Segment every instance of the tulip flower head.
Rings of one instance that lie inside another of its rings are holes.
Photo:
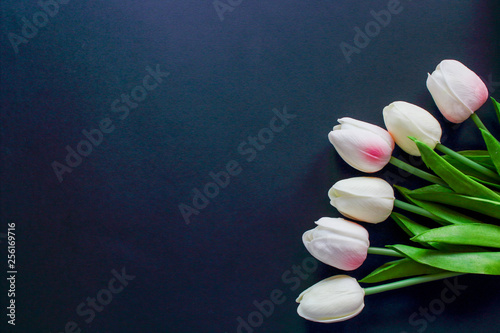
[[[383,115],[385,126],[395,141],[397,145],[410,155],[417,156],[421,155],[416,145],[408,136],[414,137],[423,142],[433,149],[441,140],[442,130],[438,121],[428,111],[413,104],[401,101],[397,101],[390,104],[383,109]]]
[[[380,178],[370,177],[354,177],[336,182],[331,188],[328,193],[330,200],[330,204],[336,208],[343,216],[359,221],[374,223],[384,222],[389,216],[393,210],[395,197],[393,188],[388,182]]]
[[[362,265],[366,258],[369,245],[369,235],[366,229],[360,225],[354,222],[348,221],[342,218],[333,218],[323,217],[316,222],[317,226],[313,229],[306,231],[303,235],[302,239],[305,246],[312,256],[324,263],[340,269],[349,271],[357,268]]]
[[[324,323],[332,323],[347,320],[359,314],[364,307],[364,290],[355,279],[346,275],[337,275],[323,280],[319,282],[302,292],[296,300],[299,304],[297,311],[299,315],[307,320]]]
[[[394,146],[394,141],[390,134],[381,127],[365,122],[353,119],[348,117],[345,117],[338,120],[340,124],[335,126],[328,136],[330,141],[342,158],[351,166],[361,171],[369,173],[376,172],[382,169],[390,160]]]
[[[458,61],[454,60],[443,60],[436,68],[434,72],[428,75],[427,82],[427,87],[440,111],[447,120],[454,123],[461,123],[482,106],[488,98],[488,89],[484,83],[474,72]]]

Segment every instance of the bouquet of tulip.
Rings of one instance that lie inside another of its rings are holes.
[[[409,189],[395,185],[403,200],[396,199],[393,188],[386,180],[374,177],[358,177],[337,181],[329,191],[330,203],[347,219],[377,224],[390,217],[409,235],[413,245],[393,244],[382,248],[370,247],[368,232],[362,225],[343,218],[323,217],[316,222],[317,226],[303,234],[303,243],[312,256],[324,263],[340,269],[349,271],[360,267],[369,254],[387,255],[397,259],[386,263],[359,281],[363,283],[375,283],[379,285],[362,288],[357,280],[346,275],[337,275],[323,280],[302,292],[297,299],[299,315],[311,321],[330,323],[349,319],[359,314],[364,307],[364,296],[385,291],[468,273],[500,275],[500,226],[491,223],[500,218],[500,142],[488,131],[475,112],[488,100],[488,90],[480,78],[460,62],[453,60],[443,60],[427,80],[427,87],[442,115],[450,122],[460,123],[471,117],[485,141],[486,150],[454,151],[440,143],[442,132],[439,122],[427,111],[415,105],[400,101],[392,103],[383,109],[383,118],[387,130],[372,124],[346,117],[338,120],[340,124],[334,127],[327,137],[345,162],[362,172],[371,173],[379,171],[390,163],[431,183],[421,188]],[[395,143],[409,155],[420,156],[429,170],[422,170],[392,156]],[[423,223],[393,210],[396,208],[408,212],[413,216],[423,217],[428,221]],[[500,104],[490,98],[500,121]]]

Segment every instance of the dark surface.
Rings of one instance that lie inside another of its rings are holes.
[[[308,322],[297,316],[295,299],[302,290],[325,277],[343,272],[310,260],[300,237],[321,216],[341,216],[329,203],[326,192],[336,180],[361,174],[344,164],[328,141],[327,134],[340,116],[347,116],[382,125],[382,108],[395,100],[404,100],[427,108],[442,122],[448,147],[481,148],[476,129],[470,120],[457,128],[443,121],[425,87],[426,76],[442,59],[453,58],[463,62],[487,81],[492,95],[497,98],[500,78],[498,63],[499,50],[496,1],[401,1],[389,23],[347,62],[339,46],[343,41],[352,45],[356,29],[374,20],[370,12],[386,9],[390,1],[243,1],[220,20],[211,1],[69,1],[15,54],[8,33],[22,34],[23,16],[29,20],[41,10],[35,1],[2,0],[1,5],[1,230],[5,234],[8,223],[16,222],[16,327],[7,327],[6,309],[1,314],[1,332],[62,332],[73,320],[83,332],[160,332],[179,333],[238,332],[238,317],[257,321],[256,328],[239,332],[498,332],[500,304],[497,277],[464,275],[457,280],[468,287],[436,316],[410,318],[422,308],[435,307],[445,286],[441,281],[394,292],[369,296],[363,313],[348,322],[328,325]],[[50,165],[55,161],[65,163],[67,144],[74,149],[84,137],[81,131],[94,129],[109,116],[114,127],[81,163],[59,181]],[[187,225],[178,207],[181,203],[192,206],[193,191],[212,181],[209,173],[223,171],[231,160],[239,163],[239,172]],[[156,65],[170,74],[124,119],[110,109],[113,102],[132,91]],[[241,155],[237,147],[269,125],[274,109],[284,109],[297,116],[261,150]],[[113,272],[123,269],[135,278],[93,317],[76,313],[79,305],[90,297],[105,296]],[[404,242],[408,239],[391,221],[376,225],[366,225],[373,246]],[[271,299],[272,292],[281,293],[280,301],[259,324],[256,304]],[[371,255],[362,267],[348,274],[360,279],[385,260]],[[2,309],[6,308],[6,239],[1,242]],[[491,130],[499,131],[490,103],[479,112]],[[411,187],[416,179],[404,176],[395,182]],[[389,179],[396,170],[389,166],[377,175]]]

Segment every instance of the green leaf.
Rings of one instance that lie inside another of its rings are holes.
[[[442,224],[458,224],[477,223],[481,223],[481,222],[471,217],[464,214],[460,213],[453,209],[440,204],[427,201],[423,201],[414,199],[414,203],[420,207],[426,210],[435,215],[441,219],[447,222]]]
[[[469,176],[472,180],[477,181],[477,182],[489,187],[495,190],[495,191],[499,191],[500,189],[500,184],[497,184],[490,181],[481,179],[471,176]]]
[[[453,193],[455,192],[451,189],[437,184],[434,184],[426,186],[417,189],[411,190],[412,195],[413,194],[423,194],[442,193]]]
[[[473,252],[484,251],[483,249],[471,246],[449,244],[439,243],[441,242],[430,241],[428,242],[415,239],[415,237],[433,229],[423,226],[403,215],[395,212],[390,215],[396,222],[411,238],[411,240],[420,243],[423,247],[434,248],[440,250],[446,251],[461,252]]]
[[[449,163],[456,168],[461,172],[468,176],[472,179],[480,183],[496,190],[500,190],[500,184],[494,183],[491,178],[476,170],[464,164],[458,160],[448,155],[441,156]],[[457,152],[461,155],[483,166],[484,167],[496,172],[495,166],[489,155],[487,151],[465,151],[463,152]],[[470,154],[470,152],[479,152],[476,154]]]
[[[425,164],[430,168],[441,178],[456,192],[486,199],[496,200],[500,201],[500,195],[483,185],[471,179],[454,167],[423,142],[415,139],[414,140],[420,151]]]
[[[433,274],[445,272],[445,270],[422,264],[408,258],[404,258],[399,260],[388,262],[379,267],[358,282],[367,283],[374,283],[394,279],[413,276],[428,274]]]
[[[495,169],[495,167],[493,163],[487,150],[466,150],[464,151],[458,151],[459,154],[464,156],[471,160],[475,161],[475,162],[480,164],[493,170]]]
[[[497,117],[500,123],[500,104],[492,97],[489,98],[492,100],[493,104],[494,107],[497,115]]]
[[[482,181],[490,181],[491,179],[480,172],[468,166],[456,159],[448,155],[441,156],[450,164],[461,172],[468,176],[471,176],[478,179]],[[459,154],[491,170],[495,170],[495,167],[488,154],[488,158],[492,164],[482,163],[480,161],[480,159],[475,159],[466,155]]]
[[[481,223],[479,224],[471,224],[453,225],[436,228],[428,230],[412,238],[411,240],[421,242],[438,242],[450,244],[482,246],[500,248],[500,226]]]
[[[394,220],[409,236],[413,237],[422,233],[428,230],[429,230],[429,228],[421,225],[414,221],[401,214],[394,212],[392,212],[390,216],[391,216]]]
[[[450,271],[465,273],[500,275],[500,252],[449,252],[427,249],[423,249],[405,245],[393,245],[388,247],[390,247],[411,259],[423,264]]]
[[[496,201],[473,197],[455,193],[441,193],[437,192],[431,193],[420,193],[414,192],[409,195],[414,199],[442,203],[461,208],[466,209],[499,219],[500,219],[500,202]]]
[[[500,144],[496,138],[489,132],[482,129],[480,129],[481,132],[484,140],[486,144],[489,154],[492,160],[497,171],[498,173],[500,169]]]
[[[445,206],[435,203],[428,201],[418,200],[410,195],[414,192],[419,192],[416,190],[412,191],[402,187],[395,185],[393,186],[400,191],[406,198],[414,204],[426,210],[434,215],[438,218],[437,222],[441,224],[453,224],[476,223],[480,223],[482,222],[464,214],[460,213],[455,210]]]
[[[462,155],[443,145],[439,143],[436,146],[436,150],[444,153],[450,156],[454,159],[460,161],[460,163],[464,164],[478,172],[482,174],[486,178],[480,177],[482,179],[486,179],[490,181],[497,182],[500,184],[500,177],[496,171],[479,164],[472,160]],[[480,122],[475,114],[472,114],[473,118]]]

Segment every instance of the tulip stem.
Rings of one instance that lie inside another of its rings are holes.
[[[488,132],[489,132],[485,125],[484,124],[480,119],[478,115],[475,113],[474,112],[471,116],[471,118],[479,129],[482,129]]]
[[[441,273],[421,276],[398,281],[377,286],[370,287],[364,288],[365,295],[369,295],[391,290],[397,289],[418,284],[424,283],[456,276],[465,274],[464,273],[450,272]]]
[[[373,247],[369,247],[368,249],[368,253],[371,254],[384,255],[388,256],[401,257],[405,257],[405,256],[394,250],[386,248]]]
[[[430,182],[444,186],[449,187],[442,179],[434,175],[417,168],[407,163],[392,156],[390,159],[389,163],[390,163],[399,168],[412,174]]]
[[[416,214],[436,220],[436,219],[440,219],[437,216],[422,208],[412,204],[396,199],[395,198],[394,205],[394,206]]]
[[[500,181],[500,176],[492,170],[485,167],[473,161],[462,155],[443,145],[439,143],[436,145],[436,149],[449,156],[460,162],[477,171],[495,181]]]

